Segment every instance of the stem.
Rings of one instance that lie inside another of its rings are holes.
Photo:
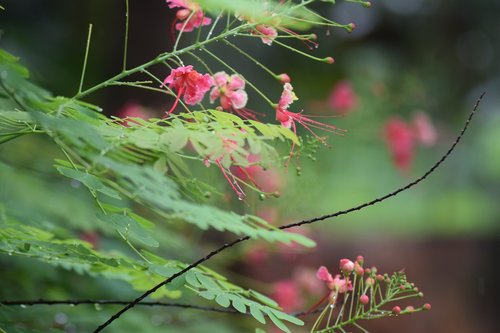
[[[184,22],[184,23],[181,29],[174,45],[173,52],[177,51],[177,47],[181,38],[185,28],[188,22],[191,20],[195,13],[195,11],[192,11],[188,17]]]
[[[244,51],[240,48],[234,44],[224,39],[223,42],[229,46],[233,48],[240,53],[252,61],[258,66],[275,78],[279,75],[276,74],[271,70],[249,54]]]
[[[88,56],[90,45],[92,30],[92,24],[89,24],[88,36],[87,37],[87,42],[86,46],[84,59],[82,72],[79,86],[78,93],[79,95],[82,91],[83,85],[86,69],[87,62],[88,60]]]
[[[304,52],[297,49],[281,42],[275,39],[274,38],[273,42],[296,53],[300,54],[313,60],[319,61],[321,62],[325,62],[327,61],[326,59],[328,58],[322,58],[316,57]]]
[[[142,71],[147,68],[157,64],[165,61],[170,58],[178,56],[194,50],[217,40],[223,39],[225,37],[234,33],[243,27],[248,27],[253,25],[249,24],[244,24],[224,33],[212,38],[176,51],[165,53],[159,55],[155,58],[143,64],[131,69],[126,70],[94,86],[83,91],[78,92],[73,98],[76,99],[80,99],[88,95],[109,85],[113,82],[118,81],[125,77]]]
[[[127,60],[128,46],[128,41],[129,21],[129,0],[125,0],[126,8],[126,15],[125,32],[124,45],[123,62],[122,72],[126,71]]]

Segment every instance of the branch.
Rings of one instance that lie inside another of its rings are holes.
[[[123,300],[94,300],[90,299],[76,300],[54,300],[39,299],[35,300],[0,301],[0,305],[7,306],[21,306],[23,307],[41,305],[69,305],[73,306],[84,305],[126,305],[130,303],[130,301]],[[167,302],[139,302],[137,306],[146,306],[153,307],[157,306],[164,307],[173,307],[198,310],[210,312],[224,313],[245,315],[249,315],[251,313],[241,313],[235,309],[225,308],[218,308],[187,304]],[[290,313],[289,315],[296,317],[304,316],[321,312],[323,308],[312,311],[305,311]]]
[[[476,102],[460,133],[448,150],[431,168],[420,177],[411,182],[405,186],[397,189],[385,195],[368,202],[359,205],[348,209],[302,221],[281,226],[279,229],[287,229],[317,222],[358,211],[386,200],[399,194],[413,187],[424,180],[438,168],[450,155],[454,150],[467,130],[471,120],[475,114],[485,93],[482,93]],[[147,291],[113,315],[105,322],[96,328],[95,333],[100,332],[123,314],[141,302],[145,298],[163,286],[166,285],[178,277],[205,262],[227,249],[245,241],[250,240],[250,236],[245,236],[237,239],[220,247],[194,262]]]

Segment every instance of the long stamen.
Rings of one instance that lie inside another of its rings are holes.
[[[239,200],[243,200],[245,196],[245,194],[237,182],[237,181],[233,175],[231,173],[232,181],[231,179],[228,175],[225,169],[222,165],[220,161],[220,158],[219,158],[215,160],[215,161],[218,166],[223,174],[223,175],[229,184],[231,188],[236,194],[237,195]]]
[[[176,97],[176,99],[173,105],[169,111],[165,114],[163,118],[165,118],[169,116],[175,109],[179,101],[184,90],[184,88],[182,85],[179,89],[178,93]]]

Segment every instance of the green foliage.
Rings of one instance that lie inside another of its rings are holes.
[[[160,245],[153,232],[156,223],[135,213],[129,208],[130,202],[148,209],[166,222],[176,223],[187,222],[204,230],[209,228],[257,238],[288,243],[294,241],[306,246],[314,246],[313,242],[303,236],[278,230],[262,219],[249,215],[240,215],[192,200],[182,195],[185,190],[193,190],[186,185],[193,172],[188,166],[190,161],[220,160],[223,167],[228,169],[234,165],[245,167],[250,165],[248,154],[261,154],[264,167],[277,164],[280,160],[274,146],[274,140],[299,142],[291,131],[280,126],[263,124],[214,110],[187,113],[165,119],[128,119],[127,126],[119,119],[110,119],[99,113],[99,108],[76,100],[59,97],[55,98],[27,81],[29,72],[18,63],[16,58],[2,51],[0,61],[3,93],[0,102],[0,135],[3,142],[28,134],[47,135],[66,159],[55,158],[55,168],[61,175],[86,188],[100,209],[96,216],[105,230],[114,230],[142,259],[136,260],[117,250],[109,252],[96,250],[89,244],[63,232],[58,236],[38,226],[42,224],[31,214],[21,214],[22,220],[10,217],[11,209],[7,209],[0,230],[0,252],[12,256],[21,256],[36,259],[52,265],[84,274],[122,280],[138,291],[145,291],[187,266],[179,261],[165,259],[144,250],[137,250],[136,245],[157,249]],[[225,308],[231,305],[240,312],[249,311],[258,320],[264,323],[266,315],[279,327],[286,331],[283,320],[296,324],[303,323],[280,311],[275,302],[252,290],[247,290],[230,283],[224,277],[202,266],[156,292],[153,297],[180,297],[185,287]],[[227,148],[228,139],[232,148]]]

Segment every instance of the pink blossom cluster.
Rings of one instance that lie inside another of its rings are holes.
[[[172,107],[167,113],[173,112],[181,97],[187,105],[195,105],[201,102],[208,91],[212,88],[210,95],[210,99],[212,103],[219,98],[222,109],[229,110],[238,110],[244,108],[246,105],[248,97],[245,91],[245,81],[240,75],[234,74],[230,76],[224,72],[218,72],[212,76],[209,74],[202,74],[193,69],[193,66],[189,65],[172,69],[170,74],[163,80],[163,85],[177,92],[177,97]]]

